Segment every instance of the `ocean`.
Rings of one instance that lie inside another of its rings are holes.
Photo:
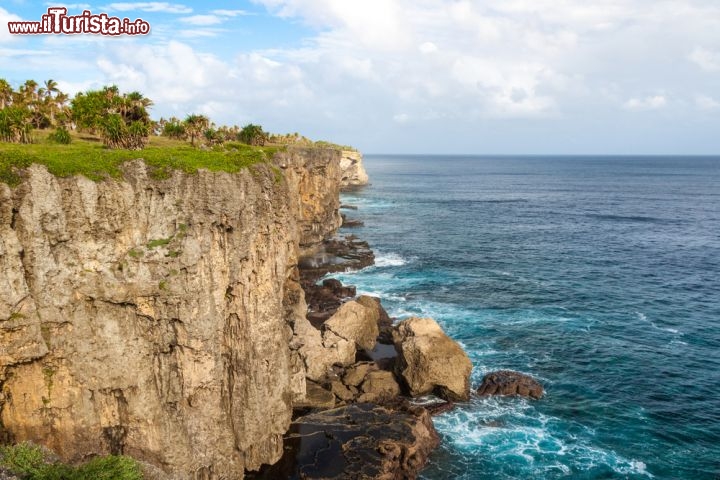
[[[510,398],[476,398],[434,419],[443,442],[423,472],[423,479],[647,479],[720,479],[720,158],[694,157],[456,156],[397,156],[375,155],[364,158],[372,185],[343,196],[342,202],[359,208],[343,212],[366,223],[364,227],[343,230],[369,242],[378,257],[374,267],[334,276],[357,286],[359,292],[379,296],[392,317],[427,316],[437,319],[449,335],[461,343],[473,361],[472,385],[476,388],[486,372],[509,368],[530,374],[545,384],[546,396],[538,401]]]

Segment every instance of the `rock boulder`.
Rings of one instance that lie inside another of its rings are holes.
[[[458,344],[447,336],[435,320],[428,318],[411,318],[402,322],[395,327],[393,334],[395,345],[399,353],[397,366],[399,375],[406,382],[411,396],[418,396],[433,393],[449,401],[465,401],[469,399],[469,381],[472,365],[467,355]]]
[[[478,389],[477,393],[482,396],[497,395],[511,395],[527,397],[535,399],[539,399],[543,396],[544,392],[543,386],[536,380],[528,375],[513,371],[507,370],[502,370],[487,374],[483,379],[482,383]]]

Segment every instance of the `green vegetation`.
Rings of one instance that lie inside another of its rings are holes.
[[[314,142],[298,134],[274,135],[265,132],[261,126],[251,123],[241,128],[237,126],[216,126],[206,115],[190,114],[183,120],[173,117],[152,122],[148,110],[154,103],[139,92],[122,93],[115,85],[78,93],[72,98],[59,90],[57,82],[48,79],[42,85],[30,79],[16,89],[0,77],[0,182],[14,185],[20,182],[19,171],[34,163],[44,164],[52,174],[62,177],[82,175],[94,180],[122,177],[120,167],[126,161],[141,158],[151,167],[150,175],[156,179],[166,179],[176,170],[193,173],[202,168],[214,171],[235,172],[271,158],[279,149],[290,145],[342,149],[351,148],[324,142]],[[279,170],[274,172],[276,182],[282,181]]]
[[[260,146],[264,146],[268,138],[268,134],[264,132],[261,126],[252,124],[248,124],[242,128],[238,135],[238,140],[244,143],[249,145]]]
[[[71,143],[71,137],[70,133],[64,126],[60,126],[53,132],[48,135],[48,139],[53,142],[66,145]]]
[[[0,143],[0,181],[12,185],[19,183],[18,169],[26,168],[33,163],[45,165],[52,174],[61,177],[83,175],[94,180],[122,177],[120,167],[126,161],[141,158],[153,169],[153,176],[157,178],[167,178],[172,170],[180,170],[187,173],[195,173],[200,168],[215,171],[237,172],[249,166],[269,160],[278,149],[270,147],[251,147],[247,145],[233,144],[233,148],[229,150],[221,147],[210,150],[201,150],[190,146],[180,141],[158,138],[152,138],[149,145],[141,152],[126,150],[111,150],[103,147],[102,143],[91,137],[81,137],[75,134],[73,141],[70,145],[53,144],[45,142],[23,145]]]
[[[13,446],[0,447],[0,466],[9,470],[14,474],[25,480],[142,480],[143,476],[139,464],[133,459],[123,456],[111,456],[97,457],[80,466],[75,467],[51,461],[49,453],[41,447],[28,443],[23,443]]]
[[[156,248],[160,246],[165,246],[167,245],[172,241],[173,237],[168,237],[170,238],[165,238],[152,240],[148,242],[146,246],[148,249],[152,249]]]

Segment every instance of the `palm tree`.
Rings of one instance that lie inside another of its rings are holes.
[[[45,94],[46,96],[51,97],[53,93],[59,93],[60,91],[57,86],[57,82],[52,79],[49,79],[44,82],[45,88],[44,86]]]
[[[36,91],[38,84],[33,80],[29,78],[20,88],[20,90],[26,98],[28,103],[34,102],[37,98],[37,91]]]
[[[185,130],[190,137],[191,143],[194,147],[194,142],[195,138],[200,136],[204,131],[208,129],[209,124],[209,120],[207,116],[196,114],[192,114],[187,116],[184,122],[185,126]]]
[[[13,95],[13,90],[10,84],[4,79],[0,77],[0,109],[3,109],[11,103]]]

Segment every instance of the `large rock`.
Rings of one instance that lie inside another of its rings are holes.
[[[543,386],[536,380],[530,376],[522,373],[508,370],[503,370],[492,372],[486,375],[477,391],[480,396],[497,395],[501,395],[520,396],[538,399],[542,397],[544,393]]]
[[[351,301],[342,305],[331,318],[324,323],[321,331],[312,326],[307,319],[296,319],[294,327],[295,339],[303,344],[299,347],[299,352],[303,359],[306,367],[306,374],[309,379],[320,382],[332,375],[332,365],[348,366],[355,362],[357,349],[373,348],[378,335],[377,316],[376,310],[366,307],[355,301]]]
[[[407,407],[398,411],[366,403],[362,403],[311,414],[300,418],[294,422],[285,438],[285,455],[278,463],[270,467],[264,467],[261,472],[248,474],[248,478],[273,480],[293,478],[339,480],[374,479],[378,480],[415,479],[432,451],[439,443],[439,438],[433,426],[430,416],[426,410],[418,407]]]
[[[378,322],[378,314],[375,309],[366,307],[360,303],[353,300],[342,305],[332,317],[324,323],[325,333],[331,332],[342,339],[352,343],[353,347],[353,358],[355,346],[365,349],[370,349],[374,348],[379,333]]]
[[[397,368],[400,375],[405,381],[412,397],[432,393],[451,401],[465,401],[469,399],[469,381],[472,365],[467,355],[459,345],[447,336],[435,320],[428,318],[410,318],[396,325],[393,335],[396,348],[399,352]]]
[[[361,386],[362,393],[358,399],[359,402],[364,402],[381,403],[393,400],[398,397],[401,393],[400,387],[392,372],[379,370],[369,372],[365,378]]]
[[[362,155],[356,151],[344,150],[341,154],[340,168],[342,173],[341,184],[344,189],[362,186],[368,184],[369,178],[364,168],[362,160]]]
[[[378,321],[378,325],[380,332],[378,339],[380,343],[392,344],[392,340],[393,322],[384,308],[379,298],[365,295],[358,297],[357,302],[369,308],[371,308],[377,311]]]

